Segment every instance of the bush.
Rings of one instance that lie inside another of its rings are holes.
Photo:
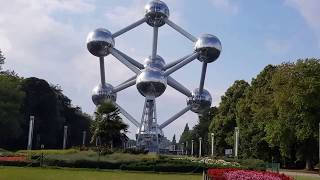
[[[55,154],[71,154],[79,152],[79,150],[78,149],[74,149],[58,150],[49,149],[47,150],[23,150],[17,151],[17,154],[26,155],[32,154],[30,155],[34,156],[38,156],[36,155],[40,156],[42,154],[48,155]]]
[[[48,166],[66,167],[77,168],[92,168],[111,169],[120,169],[120,163],[103,161],[96,162],[98,161],[84,160],[67,161],[65,160],[57,160],[47,159],[49,160],[45,160],[44,164]]]
[[[128,149],[126,149],[122,152],[124,153],[135,154],[146,154],[149,152],[146,150],[132,148]]]
[[[40,162],[32,161],[0,161],[0,165],[3,166],[17,166],[22,167],[26,166],[33,167],[38,167],[40,166]]]
[[[157,160],[153,161],[149,160],[148,161],[138,162],[129,162],[131,163],[122,164],[120,168],[123,170],[145,171],[165,172],[181,172],[186,173],[186,172],[190,173],[194,172],[201,173],[204,168],[204,166],[198,165],[200,164],[189,162],[191,161],[173,160]]]

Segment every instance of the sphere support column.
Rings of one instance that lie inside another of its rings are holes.
[[[105,72],[104,61],[104,57],[101,57],[99,58],[100,62],[100,69],[101,83],[102,87],[105,87],[106,86],[105,82],[106,84],[105,79]]]
[[[157,124],[156,107],[155,98],[153,97],[146,97],[142,116],[139,131],[137,135],[137,146],[141,149],[148,150],[146,151],[153,152],[159,152],[159,134],[163,135],[162,131],[159,128]]]

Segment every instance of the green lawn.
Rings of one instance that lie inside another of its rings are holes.
[[[8,167],[0,167],[0,180],[74,180],[72,179],[81,180],[200,180],[202,175],[194,175],[172,174],[166,174],[144,173],[139,173],[115,171],[99,171],[80,169],[52,169],[30,168]]]

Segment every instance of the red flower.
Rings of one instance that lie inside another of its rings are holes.
[[[0,161],[12,162],[19,161],[27,161],[26,157],[22,156],[9,156],[5,157],[0,157]]]
[[[294,180],[290,177],[286,176],[283,174],[274,173],[270,172],[266,172],[247,170],[242,170],[234,168],[223,168],[221,169],[209,169],[207,172],[208,176],[213,178],[216,180],[235,180],[233,179],[242,180]]]

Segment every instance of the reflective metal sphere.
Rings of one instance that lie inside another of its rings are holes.
[[[112,93],[113,89],[113,86],[109,84],[106,83],[106,84],[103,88],[101,84],[100,84],[93,89],[92,94],[92,99],[93,103],[97,106],[101,104],[102,102],[106,101],[110,101],[115,102],[117,97],[117,95],[116,93]]]
[[[215,36],[213,35],[208,34],[204,34],[199,37],[195,44],[195,48],[194,46],[195,51],[196,51],[200,53],[199,58],[200,61],[203,61],[207,63],[210,63],[216,60],[219,56],[221,52],[222,48],[220,40]]]
[[[144,97],[151,96],[158,97],[163,94],[166,88],[167,84],[167,78],[163,76],[163,75],[162,71],[149,69],[144,69],[141,74],[137,77],[136,84],[137,88],[141,95],[146,96]]]
[[[146,23],[153,27],[159,27],[165,24],[164,19],[167,19],[169,16],[169,9],[167,5],[163,2],[159,0],[154,0],[145,5],[145,16],[147,19]]]
[[[202,94],[199,93],[199,88],[198,88],[194,90],[193,89],[192,96],[187,99],[187,105],[191,105],[191,111],[201,114],[202,113],[207,109],[210,108],[212,102],[212,98],[210,94],[207,90],[203,89]]]
[[[164,60],[161,56],[157,55],[155,59],[151,59],[153,58],[149,56],[149,57],[145,59],[144,63],[144,67],[147,69],[158,70],[162,70],[165,65],[165,61]]]
[[[113,38],[111,32],[107,30],[102,28],[99,28],[89,33],[87,37],[87,48],[89,52],[95,56],[99,57],[103,57],[108,55],[109,53],[109,49],[110,47],[114,47],[115,43]]]

